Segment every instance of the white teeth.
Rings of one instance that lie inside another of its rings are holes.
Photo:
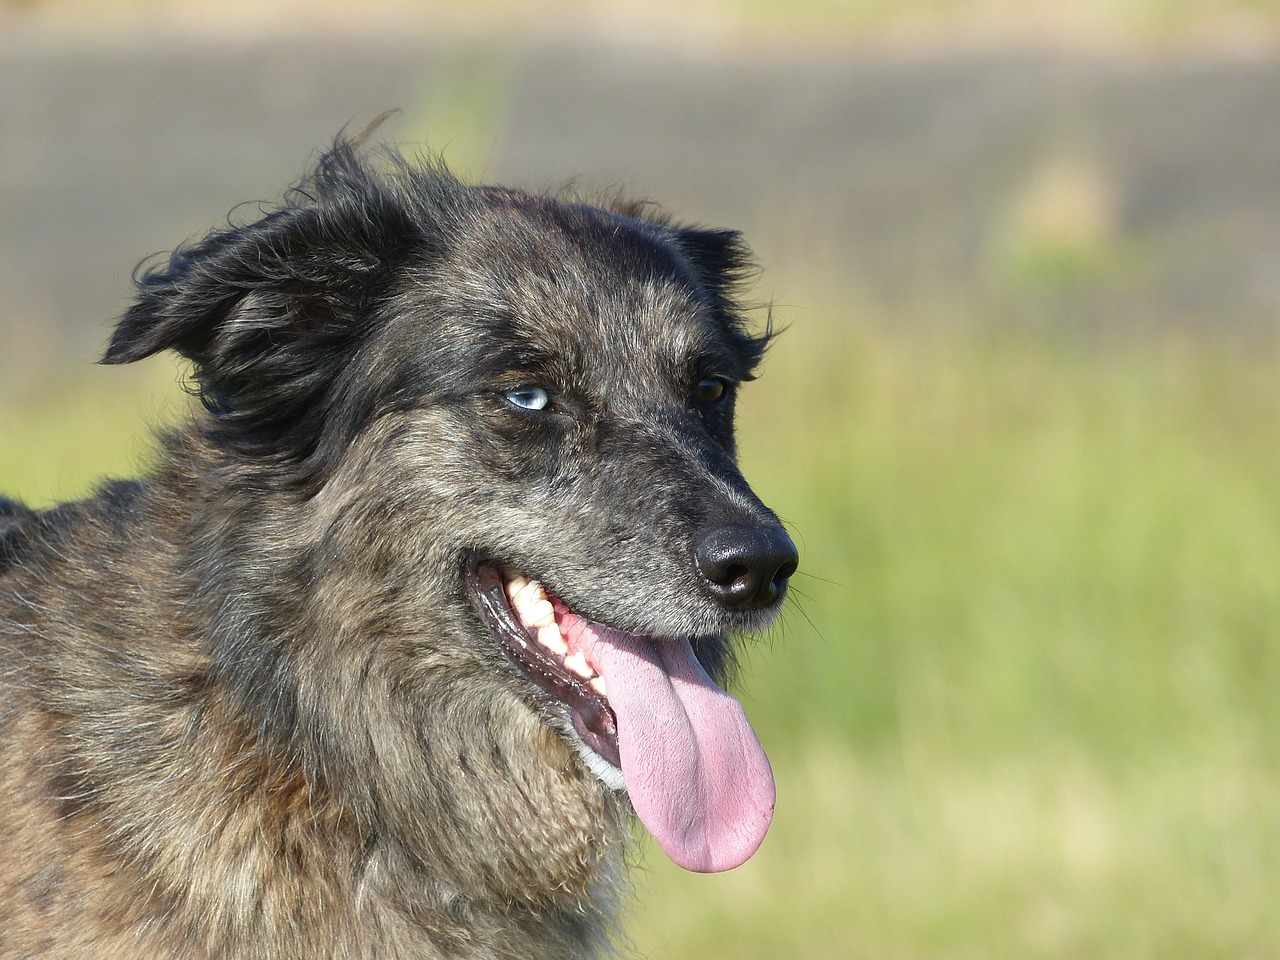
[[[535,580],[529,580],[521,587],[515,597],[522,604],[527,605],[531,605],[539,601],[544,601],[546,597],[545,591],[541,583]]]
[[[542,599],[534,602],[525,608],[522,612],[529,625],[539,628],[554,625],[554,608],[549,601]]]
[[[561,657],[568,653],[568,646],[558,628],[553,624],[541,627],[537,630],[537,637],[540,644]]]
[[[505,590],[514,608],[525,623],[536,628],[554,621],[554,610],[541,583],[518,574],[513,574],[506,579]]]
[[[580,650],[570,654],[568,644],[555,621],[555,607],[548,598],[545,589],[540,582],[517,573],[506,574],[504,569],[505,580],[504,588],[513,608],[521,622],[534,633],[539,644],[557,656],[563,658],[563,666],[569,672],[587,681],[593,690],[602,697],[607,697],[607,690],[605,682],[588,663],[584,652]]]
[[[509,598],[514,602],[522,604],[545,598],[545,590],[539,582],[526,577],[522,574],[514,573],[505,577],[504,588]]]
[[[586,662],[585,654],[580,650],[564,658],[564,665],[567,670],[585,679],[589,679],[595,675],[594,671]]]

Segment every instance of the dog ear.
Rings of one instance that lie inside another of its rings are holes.
[[[251,224],[213,233],[193,245],[176,250],[164,264],[144,270],[135,278],[139,289],[137,300],[119,322],[102,362],[124,364],[172,347],[201,367],[238,366],[255,356],[260,359],[308,333],[333,333],[362,317],[371,295],[387,277],[401,251],[422,233],[388,183],[366,168],[349,143],[340,142],[319,161],[316,172],[288,194],[291,202]]]
[[[340,143],[319,162],[316,172],[291,192],[285,205],[251,224],[215,232],[137,276],[138,296],[116,328],[102,362],[113,364],[133,362],[170,347],[193,362],[201,400],[226,425],[251,423],[256,430],[279,434],[303,414],[314,415],[315,401],[333,384],[339,364],[367,328],[380,300],[389,295],[394,273],[409,254],[426,257],[434,247],[429,215],[415,207],[398,181],[367,170],[349,143]],[[424,183],[441,183],[441,177],[404,170],[405,176],[421,176]]]
[[[677,229],[675,237],[677,245],[704,283],[724,295],[728,295],[748,278],[753,271],[751,254],[739,232],[732,230],[718,230],[687,227]]]
[[[742,358],[748,374],[757,366],[774,334],[771,321],[761,335],[752,335],[744,314],[745,306],[741,299],[742,290],[758,272],[749,248],[738,231],[684,227],[676,229],[674,237],[676,245],[692,268],[711,302],[714,311]]]
[[[164,264],[150,266],[134,275],[139,295],[117,325],[102,361],[111,365],[136,361],[170,347],[200,366],[213,361],[218,354],[231,352],[233,345],[278,326],[297,325],[299,310],[286,308],[278,318],[264,301],[275,295],[304,294],[307,285],[300,278],[290,250],[305,240],[314,210],[281,210],[252,225],[217,232],[192,245],[177,249]]]
[[[193,362],[199,399],[213,418],[206,427],[224,448],[250,458],[302,465],[321,444],[340,445],[340,428],[332,417],[338,391],[345,389],[344,366],[379,315],[379,304],[393,295],[394,277],[409,257],[426,262],[438,254],[443,233],[438,221],[458,185],[441,166],[418,171],[389,155],[393,175],[381,175],[365,167],[351,143],[339,141],[310,176],[285,197],[285,205],[252,224],[221,230],[179,251],[137,277],[138,297],[117,326],[102,362],[122,365],[171,347]]]
[[[319,251],[307,249],[311,235],[316,233],[316,210],[280,210],[251,225],[215,233],[193,245],[175,251],[165,264],[148,268],[135,277],[139,296],[117,325],[102,362],[116,364],[136,361],[171,347],[211,375],[233,358],[265,355],[288,334],[325,326],[326,311],[315,307],[342,295],[350,284],[347,277],[320,278],[306,264]]]

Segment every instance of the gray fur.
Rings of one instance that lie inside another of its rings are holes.
[[[149,476],[39,514],[0,500],[0,958],[231,960],[235,958],[576,958],[608,955],[617,943],[629,803],[589,774],[564,731],[564,711],[520,674],[469,603],[461,580],[469,557],[484,555],[532,571],[585,616],[640,634],[696,636],[699,656],[721,678],[730,660],[726,631],[763,626],[776,608],[732,611],[707,596],[690,556],[699,531],[717,523],[776,524],[736,470],[730,397],[707,411],[689,401],[689,382],[710,372],[733,383],[750,377],[765,343],[747,332],[732,297],[744,256],[735,234],[679,228],[642,207],[614,202],[606,209],[499,189],[465,187],[434,165],[421,170],[389,157],[381,173],[341,142],[283,206],[260,221],[209,236],[148,271],[105,359],[124,363],[172,346],[191,360],[203,405],[193,420],[167,435]],[[512,410],[503,393],[533,381],[550,389],[556,409],[535,419]]]

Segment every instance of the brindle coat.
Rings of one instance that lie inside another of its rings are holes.
[[[104,361],[121,364],[173,347],[191,361],[202,405],[190,422],[164,437],[156,464],[144,481],[107,483],[93,498],[38,513],[0,500],[0,957],[96,959],[590,957],[614,950],[629,803],[589,773],[563,733],[562,707],[523,677],[477,615],[461,583],[469,558],[488,556],[541,572],[589,617],[655,636],[694,635],[699,658],[720,678],[730,661],[725,631],[762,626],[773,610],[732,610],[708,596],[689,557],[699,531],[722,523],[777,525],[737,472],[732,436],[733,386],[750,377],[767,340],[748,333],[733,297],[746,254],[735,233],[677,227],[644,206],[608,200],[603,208],[500,189],[463,186],[435,164],[419,170],[389,155],[380,171],[341,141],[280,207],[259,221],[212,234],[140,275],[138,298],[117,327]],[[537,417],[511,407],[509,392],[535,382],[554,399]],[[690,395],[709,375],[729,385],[714,403]]]

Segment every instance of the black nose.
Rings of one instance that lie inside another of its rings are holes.
[[[704,535],[694,548],[695,561],[705,591],[726,607],[741,610],[765,607],[775,603],[785,591],[788,578],[795,572],[798,564],[798,553],[791,539],[780,526],[727,525],[713,529]]]

